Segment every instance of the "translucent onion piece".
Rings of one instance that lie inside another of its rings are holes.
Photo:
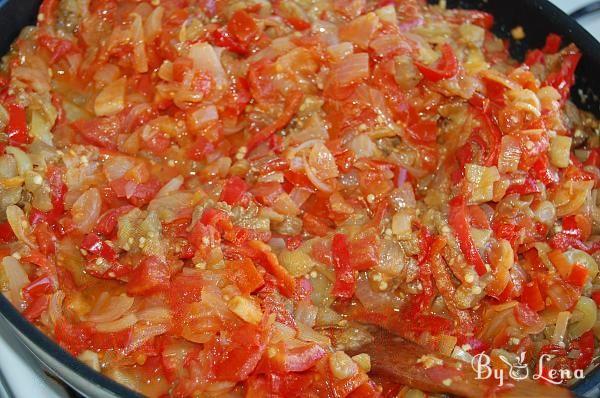
[[[35,246],[29,238],[28,236],[30,233],[30,226],[28,221],[22,209],[15,205],[10,205],[6,210],[7,219],[16,237],[21,241],[27,244],[28,246],[33,247]]]
[[[123,353],[126,355],[135,350],[143,345],[151,339],[157,336],[161,335],[165,333],[169,330],[169,326],[165,324],[149,325],[140,324],[136,324],[133,329],[128,342],[126,346],[123,350]]]
[[[87,320],[97,323],[102,323],[114,321],[121,317],[130,309],[134,302],[134,298],[130,297],[125,294],[113,297],[108,297],[104,300],[98,299],[95,307],[87,317]],[[106,292],[102,293],[106,295]]]
[[[26,286],[29,282],[27,274],[18,260],[11,256],[5,256],[2,261],[2,267],[8,283],[8,297],[14,306],[22,312],[25,308],[25,303],[22,297],[21,292],[22,288]]]
[[[588,297],[581,296],[574,309],[572,318],[575,322],[568,326],[568,334],[571,339],[577,339],[586,332],[592,329],[596,322],[598,317],[598,310],[595,301]]]
[[[73,222],[76,228],[85,233],[87,233],[91,231],[95,225],[100,215],[102,204],[100,192],[97,188],[90,188],[79,197],[73,205],[71,212],[73,218]]]
[[[135,314],[127,314],[121,318],[114,321],[109,322],[99,323],[95,325],[97,331],[104,333],[115,332],[121,331],[131,327],[137,322],[137,318]]]
[[[104,116],[113,115],[119,112],[125,108],[125,94],[127,81],[125,77],[124,77],[110,83],[102,89],[96,98],[94,104],[94,111],[97,116]]]

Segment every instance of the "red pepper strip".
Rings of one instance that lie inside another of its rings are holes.
[[[419,62],[415,62],[415,65],[427,80],[434,82],[454,77],[458,72],[458,61],[450,44],[444,43],[441,48],[441,56],[436,66],[429,66]]]
[[[485,265],[475,245],[471,236],[469,224],[467,218],[467,211],[465,199],[463,196],[457,196],[450,201],[449,218],[449,223],[452,228],[459,243],[462,252],[468,262],[473,265],[478,275],[484,275],[487,271]]]
[[[542,51],[547,54],[553,54],[557,53],[560,49],[561,44],[562,42],[562,38],[558,35],[552,33],[547,36],[545,45]]]
[[[293,92],[286,100],[286,104],[283,112],[275,122],[259,131],[259,132],[252,136],[246,145],[249,153],[257,146],[261,143],[267,140],[277,132],[288,124],[299,109],[303,99],[303,94],[300,92]]]
[[[551,73],[547,78],[545,84],[554,87],[562,96],[563,100],[566,100],[570,94],[570,88],[575,82],[575,71],[582,55],[577,48],[566,49],[567,53],[562,58],[560,69],[556,72]]]
[[[18,146],[26,144],[30,142],[27,125],[25,108],[19,105],[13,104],[7,104],[7,110],[9,114],[9,120],[5,130],[9,138],[10,145],[16,145]]]
[[[590,330],[582,335],[579,339],[575,341],[570,344],[570,348],[573,350],[577,349],[580,353],[576,359],[574,359],[574,369],[586,369],[590,364],[593,358],[594,354],[594,346],[595,341],[593,332]]]
[[[351,265],[348,244],[348,240],[346,234],[337,234],[333,236],[332,247],[332,251],[334,267],[336,278],[333,288],[333,294],[337,297],[349,299],[353,296],[355,289],[355,275]]]

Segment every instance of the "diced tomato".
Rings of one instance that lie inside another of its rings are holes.
[[[114,248],[105,241],[101,239],[96,233],[91,233],[84,236],[81,244],[81,248],[85,250],[88,254],[97,257],[101,257],[111,262],[117,260],[118,255]]]
[[[227,25],[228,31],[240,42],[247,46],[251,42],[257,39],[260,34],[260,30],[259,27],[253,18],[244,10],[237,10],[232,16]]]
[[[544,52],[538,49],[534,49],[534,50],[529,51],[526,56],[524,63],[530,67],[536,64],[543,62],[544,58]]]
[[[42,295],[33,299],[29,304],[22,314],[26,319],[32,322],[41,316],[42,313],[48,308],[50,297],[46,295]]]
[[[350,262],[353,269],[360,271],[371,269],[379,263],[379,243],[377,237],[373,232],[361,238],[350,241],[348,249],[350,257]]]
[[[13,241],[16,240],[16,236],[14,234],[12,230],[12,228],[8,222],[3,222],[1,223],[0,224],[0,243],[8,243]]]
[[[249,294],[255,291],[264,285],[264,280],[254,264],[250,259],[242,259],[244,260],[232,261],[227,261],[226,263],[227,275],[229,279],[236,283],[242,294]]]
[[[460,247],[468,262],[474,267],[476,272],[480,275],[487,273],[485,266],[477,248],[474,243],[470,231],[470,227],[467,218],[466,202],[463,196],[457,196],[450,201],[449,220],[448,219],[450,225],[454,231]]]
[[[248,184],[241,178],[237,176],[234,176],[229,178],[225,184],[221,193],[220,200],[225,202],[232,206],[239,204],[245,196],[248,189]]]
[[[445,43],[440,47],[441,55],[436,66],[429,66],[419,62],[415,62],[415,65],[427,80],[434,82],[454,77],[458,72],[458,62],[453,50],[449,44]]]
[[[337,297],[348,299],[353,296],[355,289],[355,278],[354,271],[351,264],[349,248],[347,236],[343,234],[337,234],[333,236],[332,247],[332,251],[333,263],[336,277],[332,293]]]
[[[191,159],[200,161],[201,160],[205,160],[207,155],[215,151],[215,147],[213,143],[209,141],[203,136],[198,136],[194,144],[193,144],[188,152],[188,157]]]
[[[63,317],[56,322],[54,330],[54,336],[56,340],[61,346],[74,355],[77,355],[91,346],[91,336],[92,332],[90,328],[79,324],[71,323]]]
[[[256,367],[266,347],[263,334],[259,327],[254,325],[246,323],[228,333],[227,339],[223,338],[217,339],[216,337],[205,345],[205,351],[211,355],[213,363],[213,369],[216,379],[237,382],[246,379]]]
[[[170,285],[170,273],[167,265],[156,257],[155,256],[151,256],[145,258],[134,270],[131,275],[127,284],[127,293],[131,295],[149,295],[168,289]]]
[[[26,300],[30,300],[35,299],[43,295],[51,293],[54,291],[54,285],[50,277],[46,275],[39,277],[31,282],[23,288],[22,293]]]
[[[169,293],[169,297],[170,303],[176,310],[180,310],[182,305],[200,301],[204,283],[203,278],[199,275],[188,275],[178,274],[171,281]]]

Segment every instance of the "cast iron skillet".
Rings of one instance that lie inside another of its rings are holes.
[[[511,52],[514,57],[521,59],[528,48],[541,48],[548,33],[559,33],[568,42],[573,42],[581,49],[584,56],[577,72],[577,83],[572,93],[573,100],[582,108],[591,111],[600,117],[600,101],[596,93],[600,93],[600,77],[596,77],[600,70],[600,44],[576,22],[546,0],[448,0],[448,6],[484,10],[493,14],[496,20],[495,33],[503,37],[510,37],[510,30],[516,26],[522,26],[526,33],[526,38],[519,42],[511,42]],[[61,348],[20,315],[4,296],[0,294],[0,319],[9,322],[16,334],[48,370],[85,396],[103,398],[132,398],[140,395],[113,381],[81,363]],[[0,0],[0,54],[4,54],[24,26],[34,23],[40,0]],[[586,378],[573,386],[572,390],[578,395],[585,398],[600,397],[600,367],[590,373]]]

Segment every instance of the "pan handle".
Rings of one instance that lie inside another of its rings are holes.
[[[571,17],[575,19],[579,19],[590,14],[600,11],[600,1],[595,1],[578,9],[571,13],[570,14]]]

